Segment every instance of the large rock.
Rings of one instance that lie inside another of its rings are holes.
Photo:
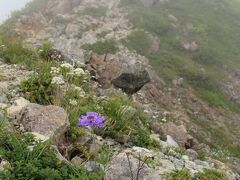
[[[23,125],[26,131],[31,132],[37,133],[45,136],[52,137],[53,137],[55,143],[59,143],[61,140],[69,125],[68,117],[66,112],[61,107],[55,106],[49,105],[51,106],[44,106],[36,104],[31,103],[24,108],[22,110],[18,115],[17,117],[17,121]]]
[[[169,135],[170,136],[176,141],[179,146],[189,148],[193,147],[197,142],[195,142],[195,141],[188,133],[185,126],[183,125],[178,126],[171,122],[167,123],[166,123],[161,126],[162,131],[165,135]]]
[[[122,69],[124,68],[122,62],[116,59],[111,59],[107,57],[109,56],[98,55],[94,55],[96,54],[92,55],[88,63],[87,68],[90,72],[92,76],[94,76],[96,81],[103,87],[101,88],[109,88],[111,85],[111,81],[116,78],[121,70]]]
[[[123,73],[118,77],[112,81],[115,87],[122,89],[125,93],[129,94],[133,94],[140,90],[144,85],[150,82],[150,78],[148,72],[145,70],[141,71],[140,71],[133,73]]]
[[[133,174],[133,179],[136,179],[137,175],[138,169],[139,160],[131,155],[129,153],[128,157],[127,154],[124,152],[122,152],[112,159],[112,160],[108,166],[107,169],[105,177],[106,180],[130,180]],[[139,172],[138,176],[138,180],[161,180],[161,177],[155,172],[145,164],[144,164],[142,165],[142,161],[140,161],[140,166],[141,164],[142,168]],[[132,170],[132,174],[131,176],[131,172]]]

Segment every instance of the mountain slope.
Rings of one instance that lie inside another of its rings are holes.
[[[99,1],[93,0],[77,0],[65,1],[48,0],[44,1],[35,1],[29,4],[27,8],[22,11],[18,12],[1,27],[0,32],[2,36],[8,34],[9,39],[21,38],[26,46],[37,47],[49,41],[53,43],[54,47],[64,53],[70,62],[76,62],[87,63],[94,67],[94,72],[98,83],[104,89],[110,88],[112,80],[126,70],[131,71],[135,66],[148,68],[152,79],[151,83],[147,85],[133,97],[152,112],[158,114],[154,119],[154,123],[163,124],[162,120],[186,126],[188,131],[201,142],[209,145],[216,153],[216,158],[223,160],[230,160],[231,164],[238,163],[240,156],[240,130],[240,105],[239,97],[240,91],[239,74],[238,70],[240,65],[239,59],[240,55],[238,48],[240,44],[240,3],[233,1],[229,2],[224,0],[175,0],[157,1],[103,0]],[[91,52],[98,53],[93,56]],[[239,170],[239,166],[234,167]]]

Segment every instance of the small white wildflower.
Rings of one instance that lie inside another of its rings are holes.
[[[72,70],[73,68],[73,66],[72,65],[68,63],[65,63],[60,65],[62,69],[63,68],[64,68]]]
[[[81,97],[85,97],[86,93],[85,92],[81,87],[75,87],[74,89],[78,91],[79,93],[80,98]]]
[[[74,76],[74,73],[73,72],[69,72],[65,75],[69,77],[71,76]]]
[[[163,119],[160,120],[163,122],[167,122],[167,120],[165,116]]]
[[[86,66],[84,63],[77,61],[76,63],[77,67],[81,67],[82,68]]]
[[[65,83],[64,79],[62,77],[58,76],[55,77],[54,76],[51,82],[51,84],[62,85]]]
[[[60,68],[55,67],[51,67],[51,69],[50,73],[54,75],[56,75],[60,73]]]
[[[73,69],[75,70],[73,71],[75,75],[80,76],[85,74],[84,70],[81,68],[75,68],[77,69]]]
[[[76,106],[77,105],[77,101],[73,99],[70,99],[69,102],[70,105]]]

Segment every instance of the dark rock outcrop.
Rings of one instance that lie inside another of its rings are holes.
[[[139,91],[144,85],[150,82],[150,78],[148,72],[145,70],[134,73],[123,73],[118,77],[112,81],[113,85],[118,88],[122,89],[125,93],[130,94],[130,95],[135,93]]]

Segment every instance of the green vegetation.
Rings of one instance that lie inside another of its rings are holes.
[[[177,170],[172,172],[167,179],[170,180],[191,180],[192,178],[189,170],[187,169],[183,169],[181,170]]]
[[[104,54],[114,54],[116,53],[118,49],[115,41],[113,40],[106,40],[108,41],[100,42],[102,41],[97,42],[94,44],[86,44],[82,45],[82,47],[80,48],[82,48],[89,51],[93,51],[94,53],[101,54],[101,55]]]
[[[51,70],[49,66],[44,66],[38,74],[33,74],[28,80],[24,81],[20,84],[20,90],[26,94],[26,98],[31,102],[40,104],[45,105],[49,104],[53,104],[54,100],[54,96],[55,94],[54,89],[54,85],[51,84],[52,78],[50,71]]]
[[[203,180],[207,179],[206,180],[210,179],[213,180],[225,180],[226,178],[224,174],[219,172],[220,171],[218,171],[214,169],[204,169],[204,171],[199,173],[195,174],[195,178],[196,177],[200,179]]]
[[[51,56],[51,51],[53,47],[53,44],[49,42],[44,44],[39,48],[38,47],[38,52],[40,56],[41,57],[46,60],[49,61],[53,60]]]
[[[75,179],[92,180],[96,179],[101,178],[103,174],[101,171],[89,173],[81,166],[77,167],[69,165],[63,163],[57,159],[55,153],[52,149],[50,141],[44,142],[39,142],[35,140],[32,136],[28,135],[22,135],[16,132],[11,132],[13,133],[6,132],[1,129],[0,140],[0,146],[1,160],[5,160],[8,162],[5,166],[5,170],[0,172],[0,178],[3,179],[53,179],[57,179],[61,180],[68,179]],[[32,150],[30,148],[34,143],[34,146]]]
[[[240,105],[230,100],[229,96],[226,92],[225,84],[230,81],[229,75],[238,71],[240,65],[239,62],[240,54],[238,48],[240,44],[240,34],[239,29],[240,23],[239,19],[240,15],[240,3],[236,1],[228,1],[206,0],[198,1],[190,0],[170,1],[151,7],[145,7],[136,1],[127,0],[123,0],[121,5],[128,8],[130,20],[138,30],[133,32],[129,36],[122,40],[123,44],[130,49],[136,50],[140,54],[145,56],[149,59],[151,64],[161,77],[171,86],[173,80],[182,77],[185,83],[184,86],[190,87],[194,89],[199,98],[208,102],[211,107],[221,109],[224,113],[226,118],[224,122],[231,132],[237,139],[239,135],[231,124],[231,117],[226,114],[240,113],[239,109]],[[191,121],[201,127],[203,132],[208,132],[208,137],[211,137],[210,143],[205,137],[193,132],[193,134],[198,140],[207,144],[212,148],[229,152],[228,154],[218,158],[224,160],[229,156],[239,157],[239,147],[233,145],[233,138],[220,129],[213,119],[206,119],[198,117],[193,117]],[[152,55],[148,50],[152,45],[149,33],[160,39],[160,49]],[[198,49],[194,51],[184,49],[183,42],[196,42]],[[183,105],[187,108],[192,105],[187,102]],[[173,20],[168,16],[177,17]],[[203,159],[204,155],[200,154]]]
[[[182,77],[192,86],[193,86],[200,97],[207,100],[212,106],[228,108],[236,111],[236,110],[223,91],[222,85],[218,82],[227,81],[227,75],[228,71],[222,72],[223,64],[234,71],[239,67],[238,60],[240,55],[236,45],[240,43],[239,38],[234,38],[240,35],[238,28],[240,24],[237,20],[239,16],[239,11],[232,11],[233,4],[239,6],[239,3],[234,2],[222,1],[219,3],[213,0],[209,1],[206,0],[199,2],[191,0],[183,1],[167,2],[158,6],[147,8],[138,3],[125,0],[121,5],[129,8],[129,18],[137,28],[142,29],[160,38],[161,42],[160,50],[154,55],[150,54],[146,51],[149,47],[149,39],[142,31],[138,32],[134,32],[124,40],[126,46],[149,58],[152,65],[158,71],[159,75],[169,82],[178,77]],[[190,42],[194,41],[198,43],[199,50],[192,52],[184,50],[181,44],[186,41]],[[169,14],[174,15],[178,20],[173,22],[168,18]],[[209,11],[210,6],[215,11]],[[175,28],[171,25],[174,23]],[[141,33],[142,38],[139,38]]]
[[[22,44],[18,42],[15,43],[4,43],[5,46],[6,47],[1,50],[0,51],[0,57],[5,59],[7,63],[11,63],[18,64],[26,65],[28,67],[32,69],[32,68],[36,67],[36,65],[38,62],[37,54],[33,51],[26,48],[22,46]]]
[[[149,36],[145,31],[139,30],[140,31],[135,31],[128,36],[127,38],[123,40],[123,44],[130,49],[136,50],[136,52],[142,55],[147,55],[152,44],[152,42]]]
[[[129,136],[129,141],[135,145],[144,147],[148,147],[157,146],[150,139],[150,134],[146,118],[144,114],[132,107],[132,104],[128,97],[122,96],[118,94],[112,95],[108,97],[103,98],[94,96],[90,93],[85,95],[84,97],[80,96],[78,90],[73,90],[71,89],[67,91],[65,96],[62,101],[62,107],[68,111],[69,117],[71,125],[69,133],[70,138],[74,139],[85,132],[81,128],[77,128],[76,124],[80,116],[85,114],[88,112],[97,112],[101,114],[107,118],[106,127],[102,128],[95,128],[94,131],[97,134],[103,137],[110,137],[114,139],[120,139],[125,136]],[[70,101],[75,100],[77,104],[72,105]]]
[[[226,178],[224,174],[214,169],[204,169],[203,172],[195,173],[193,176],[195,177],[192,177],[189,170],[187,169],[183,169],[181,170],[176,170],[171,173],[170,174],[167,179],[170,180],[190,180],[194,179],[207,180],[225,180]]]
[[[205,151],[201,149],[201,150],[198,151],[198,155],[200,160],[205,161],[206,159]]]
[[[87,7],[83,10],[82,10],[78,13],[80,16],[87,15],[91,16],[95,18],[100,17],[102,17],[106,15],[107,9],[105,6],[101,6],[97,7]]]

